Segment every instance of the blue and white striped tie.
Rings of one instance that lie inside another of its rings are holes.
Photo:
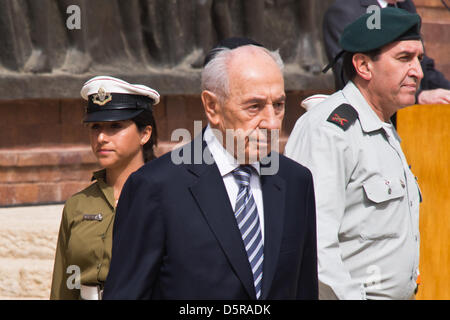
[[[261,229],[257,210],[256,203],[252,194],[250,186],[251,168],[248,166],[240,166],[232,172],[239,186],[238,196],[236,200],[235,215],[242,237],[252,270],[255,290],[257,299],[259,299],[261,295],[262,280],[263,272],[263,241]]]

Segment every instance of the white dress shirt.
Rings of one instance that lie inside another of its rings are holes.
[[[205,140],[223,179],[233,211],[235,210],[236,200],[239,190],[239,186],[232,173],[233,170],[240,166],[235,158],[223,147],[214,134],[209,125],[205,130],[203,139]],[[256,162],[250,165],[256,170],[252,170],[250,181],[250,186],[257,208],[261,229],[263,241],[264,241],[264,217],[263,200],[260,179],[260,162]]]

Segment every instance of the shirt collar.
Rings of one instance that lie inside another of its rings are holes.
[[[239,163],[237,161],[222,145],[214,134],[209,124],[208,124],[206,128],[204,133],[203,138],[207,144],[208,148],[212,155],[222,177],[230,173],[238,167],[239,167]],[[254,163],[250,164],[256,171],[259,176],[260,172],[260,165],[259,161]]]
[[[388,123],[383,123],[383,130],[389,135],[393,135],[395,139],[397,139],[399,143],[401,143],[401,139],[396,130],[394,125],[393,125],[391,121]]]
[[[342,91],[343,94],[347,101],[355,108],[358,113],[358,117],[360,121],[363,131],[367,132],[371,132],[382,129],[382,121],[375,112],[365,99],[363,95],[352,81],[349,81]]]
[[[92,176],[91,181],[97,180],[97,181],[101,179],[101,180],[106,181],[106,170],[104,169],[100,169],[102,170],[95,171]]]
[[[100,169],[102,170],[95,171],[92,176],[91,181],[96,180],[99,188],[105,197],[111,207],[114,208],[116,207],[116,201],[115,201],[113,188],[106,183],[106,170],[104,169]]]

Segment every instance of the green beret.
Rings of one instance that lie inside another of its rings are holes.
[[[419,15],[415,13],[411,13],[405,10],[393,7],[387,7],[380,10],[379,21],[379,26],[376,25],[376,12],[367,13],[360,17],[345,28],[340,39],[340,44],[343,50],[350,52],[367,52],[384,46],[395,41],[406,40],[417,40],[421,39],[420,33],[421,19]]]
[[[362,53],[371,51],[382,47],[395,41],[408,40],[420,40],[421,17],[415,13],[411,13],[405,10],[394,7],[387,7],[382,9],[380,8],[378,17],[376,11],[366,13],[350,24],[345,28],[340,39],[340,45],[343,50],[337,54],[333,61],[328,64],[323,71],[324,73],[330,69],[345,52]]]

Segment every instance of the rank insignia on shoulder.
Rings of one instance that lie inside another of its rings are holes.
[[[327,120],[328,121],[340,127],[345,131],[346,130],[350,127],[350,125],[354,123],[358,117],[358,113],[357,112],[351,105],[347,104],[342,104],[336,108],[330,115]]]
[[[81,220],[96,221],[102,221],[103,219],[103,217],[101,213],[95,215],[93,214],[87,214],[83,215],[83,219]]]

